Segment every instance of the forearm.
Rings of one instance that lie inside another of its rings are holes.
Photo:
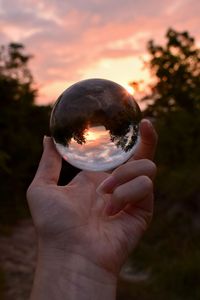
[[[115,276],[104,270],[92,263],[77,255],[65,254],[61,255],[53,252],[50,256],[40,252],[38,256],[38,260],[36,269],[34,282],[30,300],[80,300],[114,300],[116,297],[116,280]]]

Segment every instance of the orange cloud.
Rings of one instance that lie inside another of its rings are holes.
[[[96,74],[100,77],[109,75],[109,79],[124,83],[135,79],[134,71],[142,75],[147,81],[147,76],[142,74],[138,67],[140,57],[146,54],[146,44],[149,39],[155,39],[159,42],[163,42],[163,36],[169,26],[179,30],[189,30],[199,41],[200,37],[199,20],[200,2],[195,0],[168,0],[164,1],[154,0],[149,2],[143,0],[137,1],[127,0],[111,1],[101,0],[76,0],[72,1],[54,0],[50,1],[44,0],[0,0],[0,25],[1,29],[0,36],[2,43],[17,41],[24,43],[28,49],[35,57],[31,64],[31,68],[40,90],[38,102],[43,103],[52,101],[60,94],[62,88],[66,87],[75,81],[85,78],[88,74]],[[111,69],[101,63],[106,61],[110,63]],[[127,70],[129,63],[133,70],[133,79],[131,75],[131,70]],[[135,64],[131,66],[131,58]]]

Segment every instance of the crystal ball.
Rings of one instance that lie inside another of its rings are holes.
[[[141,119],[141,112],[139,107],[132,95],[128,93],[126,89],[113,81],[102,79],[89,79],[75,83],[64,91],[59,97],[52,110],[50,121],[50,131],[57,150],[64,159],[71,164],[79,169],[93,171],[106,171],[111,170],[122,164],[132,156],[135,150],[139,137],[139,123]]]

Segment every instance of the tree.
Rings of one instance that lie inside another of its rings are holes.
[[[7,46],[0,46],[0,88],[1,92],[0,101],[0,105],[8,106],[8,102],[13,102],[15,101],[22,102],[26,105],[32,105],[34,101],[36,95],[36,91],[33,87],[33,78],[29,69],[28,64],[32,56],[24,53],[24,46],[21,44],[15,43],[11,43]]]
[[[0,176],[1,186],[0,184],[1,205],[0,216],[1,222],[8,222],[17,218],[26,211],[25,200],[25,194],[27,187],[31,180],[35,171],[40,155],[43,135],[48,133],[48,127],[50,111],[50,107],[35,106],[34,102],[37,92],[33,87],[33,78],[28,65],[32,56],[27,54],[23,45],[11,43],[7,46],[0,46],[0,150]]]
[[[11,79],[17,79],[21,84],[23,83],[27,83],[31,84],[33,79],[30,71],[27,66],[27,65],[29,61],[32,56],[23,53],[24,47],[22,44],[16,43],[10,43],[7,47],[3,46],[0,47],[0,72],[1,76],[4,76]]]
[[[192,113],[200,109],[200,49],[196,48],[194,38],[186,31],[182,32],[178,32],[173,29],[169,29],[166,35],[167,41],[165,46],[157,45],[152,39],[148,44],[148,50],[151,57],[149,63],[152,75],[156,77],[156,82],[154,86],[152,86],[152,93],[143,99],[145,100],[154,99],[153,104],[148,106],[147,113],[156,116],[179,110],[185,110]]]
[[[200,49],[195,46],[195,39],[187,32],[178,32],[173,29],[168,29],[166,36],[167,40],[165,45],[158,45],[153,41],[149,41],[147,47],[150,54],[150,58],[148,65],[153,76],[155,76],[155,83],[152,85],[150,94],[144,97],[143,101],[148,103],[143,115],[151,117],[155,124],[159,137],[156,159],[159,170],[157,178],[157,194],[160,201],[159,205],[164,208],[169,207],[178,206],[182,214],[185,206],[190,211],[200,212],[198,203],[200,194],[199,179],[199,164],[200,142],[199,138],[200,134]],[[192,220],[195,216],[191,215]],[[149,104],[149,100],[153,101]],[[185,212],[187,218],[187,212]]]
[[[166,36],[167,40],[164,46],[158,45],[153,41],[149,41],[147,47],[150,54],[150,60],[148,64],[153,76],[155,76],[155,83],[151,88],[151,93],[142,100],[147,102],[147,107],[143,114],[153,117],[160,135],[160,139],[158,153],[158,160],[160,164],[167,166],[171,165],[176,166],[188,162],[193,162],[197,159],[200,146],[197,142],[197,138],[200,134],[200,82],[200,49],[196,48],[194,38],[187,32],[178,32],[173,29],[168,29]],[[154,102],[148,105],[150,99]]]
[[[200,205],[200,182],[199,178],[200,168],[200,138],[200,51],[195,45],[195,41],[188,32],[178,32],[170,28],[166,35],[167,39],[165,45],[157,45],[153,40],[148,43],[150,58],[148,65],[155,79],[150,92],[144,99],[147,105],[144,115],[152,117],[159,136],[156,158],[158,169],[155,188],[156,195],[155,208],[155,213],[151,227],[139,248],[133,255],[133,265],[136,270],[138,265],[151,270],[150,279],[144,285],[141,292],[141,282],[138,286],[140,291],[135,295],[135,290],[132,297],[148,299],[148,294],[153,299],[199,299],[198,281],[194,280],[199,276],[199,267],[200,255],[199,251],[200,243],[199,223]]]

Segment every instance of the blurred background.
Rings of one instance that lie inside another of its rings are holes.
[[[152,120],[159,134],[159,141],[156,159],[158,170],[155,189],[156,198],[154,218],[149,230],[123,269],[119,281],[117,299],[164,300],[195,300],[200,299],[200,147],[200,35],[199,19],[200,2],[196,0],[138,1],[126,0],[120,1],[76,0],[70,1],[0,0],[0,299],[5,300],[13,299],[22,300],[28,299],[32,282],[35,260],[35,235],[26,201],[26,190],[34,175],[42,152],[42,140],[44,135],[49,133],[49,118],[52,106],[59,94],[71,84],[82,79],[96,77],[110,79],[122,85],[135,96],[145,116]],[[63,177],[68,181],[79,171],[65,163],[63,167]]]

